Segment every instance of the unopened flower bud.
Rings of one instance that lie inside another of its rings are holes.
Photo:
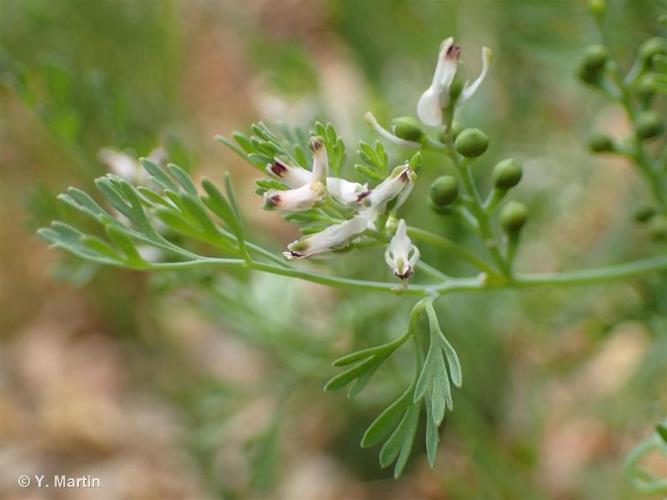
[[[663,241],[667,240],[667,218],[663,215],[659,215],[653,217],[650,222],[648,229],[649,234],[651,238],[657,241]]]
[[[515,186],[520,182],[522,175],[522,168],[519,162],[514,159],[506,159],[495,165],[493,175],[495,188],[507,190]]]
[[[484,132],[476,128],[464,129],[456,138],[455,143],[455,148],[459,154],[469,158],[473,158],[481,156],[487,149],[489,145],[489,141],[488,138]]]
[[[643,42],[639,49],[639,53],[641,58],[645,61],[649,61],[653,57],[657,55],[667,55],[667,39],[660,37],[653,37]]]
[[[606,0],[591,0],[589,4],[589,12],[594,16],[600,18],[605,14],[606,10]]]
[[[636,86],[636,93],[638,98],[644,102],[648,103],[654,97],[657,92],[657,82],[655,76],[649,73],[640,79]]]
[[[393,119],[391,129],[393,134],[402,139],[417,142],[421,142],[425,135],[420,125],[420,122],[415,118],[408,116],[402,116]]]
[[[586,83],[594,85],[598,83],[609,59],[609,51],[605,46],[599,45],[593,45],[588,47],[585,51],[577,71],[577,74],[580,79]]]
[[[611,152],[615,150],[615,146],[613,140],[607,135],[603,133],[597,132],[593,132],[588,138],[588,148],[593,152],[598,153],[607,152]]]
[[[500,216],[501,227],[509,234],[516,234],[523,228],[528,216],[527,208],[522,203],[515,201],[510,201],[503,209]]]
[[[437,214],[445,216],[453,215],[455,213],[452,205],[444,206],[440,206],[436,205],[433,201],[429,199],[429,203],[428,204],[430,209],[437,213]]]
[[[600,45],[593,45],[588,47],[587,47],[584,53],[583,62],[590,70],[595,71],[603,70],[609,58],[609,52],[606,46]]]
[[[636,124],[636,134],[642,139],[650,139],[658,136],[664,131],[664,125],[660,117],[656,112],[648,111],[641,114],[638,118]]]
[[[646,204],[642,204],[636,208],[634,213],[634,217],[637,222],[643,223],[649,221],[657,213],[656,209],[652,205]]]
[[[436,178],[431,185],[429,196],[434,205],[438,207],[444,207],[452,203],[458,197],[458,184],[456,179],[451,176],[441,176]]]

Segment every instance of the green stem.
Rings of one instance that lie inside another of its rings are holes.
[[[418,268],[424,271],[431,276],[439,280],[444,281],[451,279],[451,277],[434,267],[430,265],[422,260],[417,263]]]
[[[492,274],[497,273],[494,269],[482,259],[462,246],[447,238],[434,234],[430,232],[413,226],[408,226],[408,232],[409,236],[416,240],[425,242],[449,252],[467,261],[482,271]]]
[[[506,195],[508,191],[503,189],[499,189],[494,187],[491,193],[483,204],[483,208],[488,214],[492,213],[495,208],[500,204]]]
[[[475,184],[468,164],[459,160],[456,154],[452,154],[451,156],[459,172],[462,179],[464,189],[472,200],[468,205],[470,210],[476,219],[478,224],[478,231],[494,262],[504,275],[509,275],[510,270],[498,247],[498,243],[493,233],[489,220],[489,215],[483,206],[483,202]]]
[[[511,282],[514,287],[532,287],[558,285],[578,285],[593,284],[628,278],[647,273],[667,270],[667,256],[659,256],[635,261],[616,265],[597,268],[565,272],[543,273],[516,275]]]
[[[173,270],[188,269],[197,267],[218,266],[239,269],[251,269],[277,275],[292,277],[336,288],[389,292],[401,295],[420,296],[430,295],[433,291],[433,287],[418,285],[408,285],[401,288],[398,283],[370,281],[323,275],[318,273],[283,267],[267,263],[252,261],[248,263],[242,259],[212,258],[202,257],[196,260],[178,262],[152,263],[135,268],[141,270]]]
[[[502,281],[489,280],[483,275],[472,278],[452,278],[436,286],[410,285],[399,287],[397,283],[359,280],[332,276],[257,262],[247,263],[241,259],[209,258],[202,257],[198,260],[167,263],[151,263],[137,269],[145,270],[186,269],[203,266],[219,266],[240,269],[251,269],[278,275],[291,277],[337,288],[385,292],[402,295],[415,296],[432,296],[460,292],[487,291],[487,290],[532,288],[548,286],[568,286],[598,284],[667,270],[667,256],[659,256],[626,263],[594,269],[564,272],[525,274],[519,274]]]
[[[631,90],[635,77],[625,79],[619,65],[613,62],[611,70],[618,92],[611,92],[607,89],[603,88],[612,100],[616,100],[624,109],[628,119],[633,128],[632,141],[632,148],[629,155],[636,165],[639,171],[645,178],[657,203],[663,213],[667,213],[667,196],[665,192],[664,181],[658,166],[657,170],[649,157],[640,138],[637,133],[637,111],[632,101]],[[598,22],[598,29],[604,42],[609,46],[607,33],[602,22]],[[632,75],[632,69],[628,76]]]
[[[664,189],[662,176],[654,167],[637,133],[637,114],[632,103],[629,89],[625,85],[622,80],[618,84],[621,88],[622,97],[619,101],[626,113],[627,117],[633,128],[632,146],[632,150],[630,154],[636,165],[647,181],[655,199],[659,204],[663,212],[667,212],[667,200]]]

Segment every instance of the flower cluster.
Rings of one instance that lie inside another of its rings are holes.
[[[287,259],[301,259],[333,251],[344,247],[368,230],[379,230],[378,221],[387,211],[391,202],[393,212],[402,205],[409,195],[416,179],[416,174],[408,164],[396,166],[389,176],[371,190],[368,185],[349,181],[339,177],[328,177],[328,155],[322,139],[314,136],[309,143],[313,158],[312,170],[290,165],[277,157],[265,168],[268,174],[284,183],[288,190],[271,189],[264,193],[264,208],[293,212],[309,210],[323,205],[328,198],[352,211],[352,215],[343,222],[332,224],[321,231],[304,237],[289,244],[284,255]],[[394,274],[401,279],[407,279],[412,273],[420,254],[408,238],[405,222],[401,220],[387,250],[386,259]]]
[[[471,83],[461,78],[459,74],[459,58],[462,50],[460,45],[455,43],[453,37],[449,37],[441,43],[431,84],[418,100],[416,108],[418,120],[409,116],[395,118],[392,123],[391,131],[382,127],[372,113],[366,113],[365,118],[380,136],[396,144],[407,147],[419,148],[425,145],[438,149],[443,149],[443,144],[428,137],[422,129],[421,125],[440,127],[442,132],[446,132],[458,107],[473,96],[487,76],[492,58],[492,51],[487,47],[482,47],[482,68],[478,77]]]

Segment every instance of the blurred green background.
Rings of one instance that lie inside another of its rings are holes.
[[[492,1],[330,0],[168,1],[0,0],[0,436],[0,497],[24,498],[639,498],[622,471],[623,456],[667,414],[667,278],[658,275],[636,282],[577,289],[448,296],[439,302],[441,323],[462,359],[465,383],[444,426],[436,470],[430,471],[419,442],[405,476],[396,481],[378,467],[376,451],[357,446],[366,425],[398,392],[411,372],[409,356],[397,358],[358,399],[322,392],[323,383],[335,372],[329,361],[351,349],[369,346],[400,334],[412,300],[338,291],[270,276],[202,272],[143,274],[94,267],[48,249],[33,230],[55,218],[75,217],[54,196],[71,185],[86,189],[107,169],[96,157],[103,146],[142,156],[162,144],[172,159],[194,173],[218,179],[229,169],[256,238],[277,251],[295,237],[294,228],[260,209],[253,185],[257,172],[211,138],[260,120],[310,128],[315,119],[330,120],[347,143],[349,163],[353,163],[358,139],[376,140],[361,118],[370,109],[385,122],[396,114],[413,114],[417,98],[429,83],[439,41],[452,34],[463,46],[462,60],[471,78],[479,71],[481,46],[493,47],[495,58],[489,78],[460,114],[461,122],[487,130],[492,145],[477,173],[483,186],[495,161],[511,155],[523,161],[526,176],[516,195],[532,209],[518,266],[525,271],[568,269],[615,262],[661,251],[632,222],[631,209],[646,193],[630,166],[619,160],[592,159],[584,148],[586,132],[597,127],[618,136],[626,129],[622,113],[577,83],[573,75],[579,52],[597,38],[583,1]],[[654,33],[665,4],[646,0],[610,1],[609,23],[614,49],[629,65],[638,43]],[[423,176],[409,203],[408,218],[475,247],[463,227],[428,211],[424,198],[439,159],[427,157]],[[70,490],[60,497],[16,486],[20,473],[100,476],[100,490]],[[330,262],[333,271],[359,277],[386,272],[379,251],[365,251]],[[467,266],[425,247],[421,253],[454,275],[471,273]],[[667,464],[657,461],[647,466],[665,471]]]

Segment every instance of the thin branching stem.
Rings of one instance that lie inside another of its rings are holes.
[[[517,274],[503,281],[489,280],[485,274],[467,278],[450,278],[435,286],[412,284],[401,287],[393,282],[370,281],[325,275],[309,271],[283,267],[254,261],[248,263],[242,259],[209,258],[203,257],[197,260],[166,263],[148,263],[136,269],[149,270],[178,270],[206,266],[211,266],[241,269],[250,269],[299,279],[336,288],[384,292],[412,296],[426,296],[443,295],[458,292],[472,292],[505,289],[518,289],[554,286],[590,285],[609,282],[667,270],[667,256],[659,256],[610,266],[574,271],[546,273]]]
[[[461,245],[445,237],[435,234],[423,229],[412,226],[408,226],[408,233],[410,237],[416,240],[424,242],[447,251],[465,260],[480,270],[492,274],[496,272],[494,268],[487,263],[482,259]]]
[[[484,203],[478,191],[471,173],[468,161],[460,159],[456,153],[452,152],[450,156],[461,178],[464,191],[469,201],[467,205],[471,213],[474,217],[477,223],[477,229],[495,264],[503,274],[509,275],[510,270],[507,262],[500,251],[497,238],[495,236],[491,227],[488,213],[484,207]]]

